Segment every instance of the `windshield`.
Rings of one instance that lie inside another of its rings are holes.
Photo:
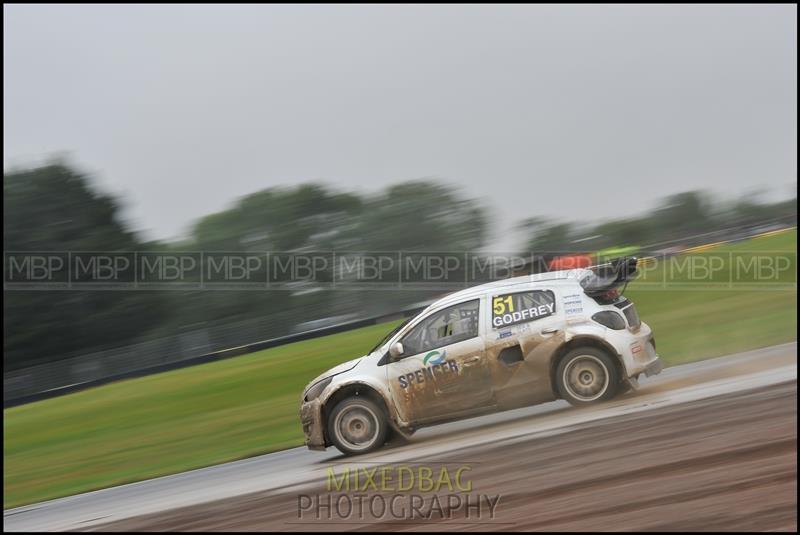
[[[383,337],[381,339],[367,354],[370,354],[382,346],[390,338],[417,316],[417,314],[408,318],[393,329],[389,332]]]

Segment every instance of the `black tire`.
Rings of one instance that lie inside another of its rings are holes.
[[[336,448],[346,455],[353,455],[366,453],[379,448],[385,443],[389,427],[383,409],[373,401],[365,397],[352,397],[343,400],[337,404],[329,415],[327,424],[328,436]]]
[[[574,406],[583,406],[600,402],[613,398],[619,392],[620,378],[619,373],[614,361],[606,352],[594,347],[584,347],[571,350],[559,361],[556,371],[555,381],[558,392],[560,396]]]

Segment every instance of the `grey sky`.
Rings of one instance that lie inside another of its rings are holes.
[[[432,176],[461,186],[468,196],[485,197],[495,219],[497,246],[511,245],[506,232],[514,221],[536,215],[586,220],[644,212],[655,198],[681,190],[705,188],[733,195],[761,185],[779,198],[793,193],[797,172],[797,6],[166,6],[4,6],[4,166],[31,163],[54,153],[68,153],[73,161],[99,177],[105,188],[124,196],[134,225],[156,238],[177,237],[199,216],[225,208],[237,197],[270,186],[316,180],[366,192],[411,178]]]

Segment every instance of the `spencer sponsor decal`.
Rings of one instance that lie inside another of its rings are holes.
[[[539,319],[552,315],[555,311],[555,304],[553,292],[547,291],[532,291],[512,294],[506,294],[495,296],[492,301],[492,321],[493,327],[498,328]]]
[[[423,364],[426,365],[430,364],[433,365],[437,364],[441,364],[445,361],[446,357],[446,350],[440,351],[434,350],[427,353],[423,358]]]
[[[431,360],[431,365],[397,377],[400,387],[404,389],[413,384],[421,384],[435,379],[436,377],[458,373],[458,365],[456,361],[452,360],[444,360],[444,353],[441,353],[441,360]]]

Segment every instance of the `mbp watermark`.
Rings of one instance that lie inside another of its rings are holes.
[[[232,252],[207,252],[202,255],[202,274],[203,286],[212,289],[257,289],[266,287],[267,269],[267,257],[266,253]]]
[[[415,290],[454,291],[489,282],[533,274],[545,282],[555,262],[566,254],[557,252],[506,253],[371,251],[306,251],[302,252],[238,251],[27,251],[4,253],[4,290],[126,290],[149,289],[228,290],[283,290],[297,293],[329,289],[344,290]],[[644,252],[639,255],[638,272],[633,281],[637,289],[666,289],[683,290],[706,289],[796,289],[796,252],[747,251],[730,250],[673,253],[669,254]],[[578,278],[583,276],[580,271],[569,270]],[[605,261],[595,258],[595,267]]]
[[[660,255],[647,255],[639,259],[635,284],[637,289],[706,290],[796,290],[797,274],[797,256],[795,252],[745,251],[728,251],[724,252],[701,252],[685,254]]]
[[[77,252],[69,254],[70,262],[69,266],[71,286],[75,288],[116,289],[126,289],[133,288],[137,281],[136,254],[131,252]]]
[[[69,288],[71,279],[70,274],[70,253],[62,252],[8,252],[4,253],[4,289]]]

